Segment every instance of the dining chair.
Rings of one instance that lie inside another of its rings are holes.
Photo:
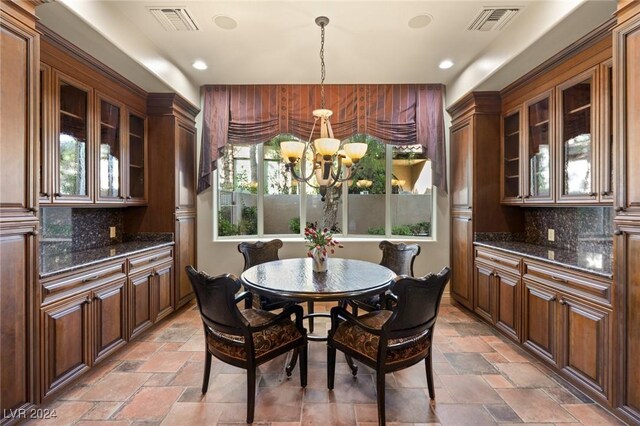
[[[384,240],[378,245],[382,252],[382,258],[379,264],[390,269],[398,275],[403,275],[414,276],[414,272],[413,268],[415,259],[420,253],[420,247],[418,244],[394,243]],[[358,308],[368,312],[381,309],[381,305],[384,294],[379,295],[375,295],[364,298],[352,299],[348,301],[348,305],[351,306],[353,315],[358,315]]]
[[[213,356],[228,364],[247,370],[247,423],[252,423],[254,416],[256,388],[256,369],[259,365],[291,350],[296,350],[300,356],[300,379],[302,388],[307,386],[307,335],[302,323],[303,308],[297,305],[286,306],[280,314],[276,314],[252,308],[240,310],[237,305],[242,300],[252,297],[248,291],[235,295],[241,286],[239,279],[230,273],[213,277],[197,271],[191,266],[187,266],[186,270],[195,293],[204,328],[205,340],[205,367],[202,388],[202,394],[207,392]],[[290,320],[293,314],[296,321]]]
[[[275,239],[267,242],[258,241],[254,243],[243,242],[238,245],[238,251],[244,256],[244,270],[257,265],[271,261],[279,260],[278,250],[283,247],[283,242],[279,239]],[[245,304],[246,309],[252,306],[267,311],[271,311],[298,303],[294,301],[276,298],[271,298],[254,293],[252,298],[247,300]],[[307,305],[308,314],[314,314],[314,303],[309,301]],[[314,329],[313,318],[309,317],[309,332],[313,333]]]
[[[434,329],[443,292],[450,277],[450,269],[445,267],[436,275],[432,274],[419,278],[400,276],[395,278],[389,294],[385,295],[385,309],[376,310],[358,317],[348,312],[344,307],[338,306],[331,309],[331,328],[327,340],[328,386],[330,390],[334,388],[336,349],[347,355],[376,370],[376,382],[379,424],[385,425],[385,374],[403,369],[424,360],[429,394],[430,399],[435,399],[432,363],[432,346]]]

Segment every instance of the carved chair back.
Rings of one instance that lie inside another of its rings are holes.
[[[279,260],[278,252],[283,246],[283,242],[279,239],[275,239],[267,242],[258,241],[254,243],[243,242],[238,245],[238,250],[244,257],[244,270],[257,265],[271,261]]]
[[[420,246],[417,244],[393,243],[385,240],[379,244],[379,248],[381,249],[383,254],[380,264],[392,270],[398,275],[406,275],[413,276],[414,274],[413,267],[415,259],[420,253]]]

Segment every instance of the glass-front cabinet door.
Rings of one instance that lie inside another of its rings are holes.
[[[112,100],[98,94],[98,99],[97,104],[99,121],[97,153],[98,162],[97,171],[98,169],[97,181],[97,202],[105,202],[109,203],[114,202],[123,203],[125,198],[123,194],[122,179],[123,156],[122,139],[122,119],[121,115],[123,110],[122,105]]]
[[[552,143],[553,121],[552,91],[547,91],[525,103],[524,109],[525,113],[525,126],[526,130],[525,139],[524,173],[525,177],[524,184],[524,203],[546,203],[553,202],[554,198],[553,184],[554,180],[553,166],[554,160]]]
[[[51,67],[41,62],[40,67],[40,115],[40,158],[39,171],[40,177],[39,200],[39,204],[51,204],[53,197],[51,172],[52,158],[51,159],[52,150],[51,111],[52,109],[51,104],[52,90],[51,86],[52,72]]]
[[[128,166],[126,199],[127,204],[146,204],[147,185],[146,172],[147,168],[145,120],[142,114],[128,112]]]
[[[506,204],[522,204],[521,175],[521,107],[506,114],[503,118],[502,129],[503,138],[502,155],[502,167],[501,171],[502,179],[502,202]]]
[[[53,153],[54,195],[53,202],[70,203],[92,203],[92,189],[91,180],[93,167],[92,162],[91,132],[92,94],[91,88],[69,77],[56,73],[55,80],[55,134],[57,139]]]
[[[594,110],[593,105],[595,85],[595,69],[580,75],[558,87],[557,91],[559,110],[559,147],[558,151],[560,160],[559,165],[559,202],[567,202],[578,201],[593,202],[597,201],[597,194],[595,190],[595,177],[597,173],[595,158],[596,154],[594,135]]]

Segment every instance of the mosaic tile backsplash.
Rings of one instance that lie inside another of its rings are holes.
[[[64,247],[70,250],[75,251],[97,248],[123,242],[123,216],[122,209],[98,209],[64,208],[54,207],[50,208],[41,208],[40,220],[41,240],[42,245],[54,244],[58,247]],[[108,229],[112,226],[116,226],[116,238],[110,238]]]

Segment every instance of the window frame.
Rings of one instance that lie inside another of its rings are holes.
[[[385,235],[352,234],[348,233],[348,214],[349,206],[347,185],[342,185],[342,195],[341,210],[338,222],[342,224],[342,232],[335,235],[342,241],[376,241],[382,239],[393,241],[430,242],[437,242],[437,187],[432,184],[431,189],[431,223],[429,236],[408,236],[391,234],[392,230],[391,203],[392,187],[391,183],[393,172],[393,144],[386,144],[381,142],[385,147]],[[264,207],[265,171],[264,142],[256,145],[258,161],[260,165],[257,170],[258,183],[257,190],[257,235],[218,236],[219,166],[215,171],[215,183],[213,187],[214,206],[213,213],[213,242],[229,242],[252,241],[277,238],[286,241],[304,241],[304,228],[302,224],[307,224],[307,199],[306,182],[299,182],[298,187],[300,222],[301,226],[299,234],[264,234]],[[220,157],[219,162],[224,161]]]

